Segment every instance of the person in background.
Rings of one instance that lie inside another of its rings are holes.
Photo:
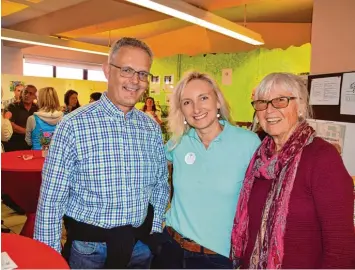
[[[167,159],[173,164],[173,174],[172,179],[174,191],[170,208],[166,215],[166,221],[165,234],[170,240],[161,247],[161,253],[153,259],[152,268],[206,268],[232,268],[232,262],[229,258],[230,250],[230,240],[235,210],[246,169],[253,154],[261,142],[256,134],[250,131],[234,126],[230,116],[229,106],[217,84],[209,75],[198,72],[190,72],[177,85],[171,97],[171,108],[168,121],[172,136],[166,145],[166,151]]]
[[[3,142],[7,142],[11,139],[13,132],[12,126],[10,120],[9,120],[11,117],[11,113],[9,112],[3,113],[2,111],[1,130],[1,141]],[[4,152],[4,149],[2,144],[2,152]]]
[[[153,58],[150,48],[140,40],[126,37],[119,40],[112,46],[107,63],[102,66],[108,82],[108,91],[104,93],[99,100],[76,110],[64,118],[58,125],[52,139],[48,154],[42,172],[42,182],[36,216],[34,238],[50,246],[60,253],[61,243],[62,216],[67,230],[67,241],[64,247],[63,254],[68,261],[71,268],[149,268],[150,262],[149,248],[139,240],[149,238],[151,243],[157,243],[163,228],[163,217],[168,204],[169,194],[168,173],[161,130],[157,123],[145,114],[133,107],[149,86],[150,70]]]
[[[12,103],[7,107],[7,111],[11,112],[12,116],[10,120],[13,130],[13,134],[11,138],[8,142],[4,144],[5,151],[9,151],[24,150],[30,149],[25,140],[26,126],[28,117],[32,115],[35,112],[37,112],[38,108],[33,102],[34,99],[36,99],[37,88],[32,85],[26,85],[25,89],[22,92],[22,100],[19,102]]]
[[[316,136],[315,130],[305,121],[313,116],[308,101],[308,92],[303,82],[298,76],[288,73],[271,73],[264,78],[256,90],[253,105],[262,128],[268,134],[254,155],[247,170],[237,208],[232,235],[232,251],[231,256],[236,264],[242,263],[242,268],[261,269],[276,269],[285,268],[300,269],[355,268],[355,237],[353,220],[354,204],[352,179],[345,168],[341,157],[333,145]]]
[[[44,132],[49,132],[47,133],[53,134],[57,124],[62,120],[63,114],[61,110],[58,96],[56,90],[52,87],[46,87],[39,90],[38,95],[38,111],[28,118],[26,128],[26,135],[25,139],[28,145],[32,147],[33,150],[38,150],[42,149],[40,139]]]
[[[89,103],[91,103],[97,101],[101,98],[102,93],[98,92],[95,92],[91,94],[90,97]]]
[[[145,103],[142,109],[143,113],[144,112],[154,120],[160,125],[162,124],[161,115],[159,110],[157,110],[155,103],[154,98],[150,97],[147,97],[145,101]]]
[[[5,113],[3,103],[1,106],[1,117],[2,115],[1,124],[1,141],[4,142],[8,142],[10,139],[13,133],[13,131],[11,123],[9,119],[13,116],[12,115],[10,112],[6,112]],[[3,97],[3,90],[1,87],[1,97]],[[4,148],[2,143],[1,145],[2,149],[2,152],[4,152]]]
[[[13,103],[19,103],[21,98],[21,93],[23,90],[25,86],[20,82],[16,82],[15,87],[13,93],[14,93],[14,97],[10,99],[2,101],[2,103],[4,110],[7,110],[8,106]]]
[[[69,89],[65,94],[64,98],[65,106],[63,107],[63,111],[64,115],[65,115],[75,110],[80,107],[80,104],[78,98],[78,92],[75,92],[77,91]]]

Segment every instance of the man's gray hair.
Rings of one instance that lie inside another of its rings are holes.
[[[139,48],[145,51],[149,56],[151,60],[152,63],[153,59],[153,54],[151,50],[147,44],[142,41],[135,38],[129,37],[123,37],[115,42],[111,47],[108,59],[108,63],[112,63],[112,61],[115,56],[119,50],[120,48],[130,46],[128,47]]]

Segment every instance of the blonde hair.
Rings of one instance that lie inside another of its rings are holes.
[[[170,99],[170,110],[168,118],[168,122],[169,130],[172,134],[172,145],[169,145],[170,150],[174,149],[179,143],[183,135],[188,132],[191,127],[187,124],[184,124],[185,119],[181,109],[181,96],[183,91],[186,87],[188,83],[194,80],[201,80],[207,82],[211,87],[216,95],[217,100],[220,105],[219,114],[220,112],[220,119],[226,120],[231,124],[233,124],[230,115],[230,108],[221,91],[218,85],[212,77],[205,73],[201,73],[196,71],[190,71],[180,80],[176,86]]]
[[[38,105],[39,109],[43,111],[48,112],[60,111],[60,105],[58,96],[56,90],[52,87],[44,87],[46,88],[41,88],[38,93]]]

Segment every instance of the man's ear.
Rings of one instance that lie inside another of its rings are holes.
[[[103,62],[102,69],[107,80],[109,80],[110,65],[106,62],[104,64]]]

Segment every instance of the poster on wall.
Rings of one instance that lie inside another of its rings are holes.
[[[174,76],[172,75],[168,75],[164,76],[164,84],[169,85],[170,85],[174,84]]]
[[[10,92],[14,92],[16,87],[19,85],[25,85],[25,82],[23,81],[10,81],[10,86],[9,84],[10,88]]]
[[[222,85],[231,85],[232,83],[232,69],[228,68],[230,69],[222,69]]]
[[[341,97],[340,114],[349,115],[355,115],[355,72],[350,72],[352,73],[344,73],[343,75],[343,79],[341,93]]]
[[[341,76],[338,76],[334,77],[329,77],[313,79],[311,83],[310,100],[310,105],[339,105],[340,89],[341,80]]]
[[[151,79],[151,84],[160,84],[160,76],[155,76],[153,75]]]
[[[346,126],[345,125],[332,122],[316,122],[318,121],[311,119],[313,120],[308,120],[308,122],[316,131],[317,136],[322,138],[333,145],[338,151],[341,156],[342,156],[345,137]]]

